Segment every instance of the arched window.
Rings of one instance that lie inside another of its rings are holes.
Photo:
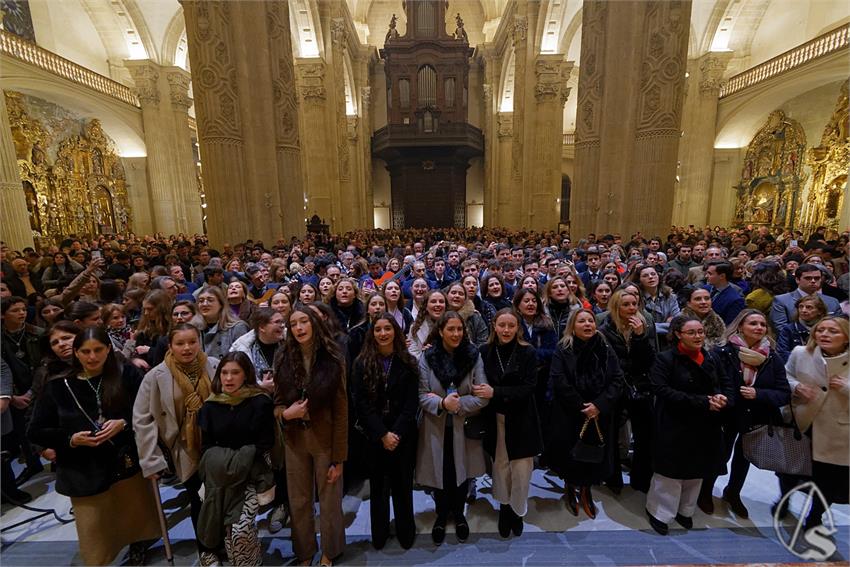
[[[436,106],[437,76],[436,70],[431,65],[424,65],[419,69],[417,77],[417,102],[419,107]]]

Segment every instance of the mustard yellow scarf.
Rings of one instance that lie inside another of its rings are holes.
[[[197,426],[197,414],[203,405],[203,401],[211,395],[211,380],[206,371],[207,363],[207,357],[205,353],[201,352],[195,362],[190,366],[181,365],[175,360],[171,351],[165,354],[164,361],[176,384],[182,392],[184,397],[182,408],[175,405],[175,414],[182,417],[182,422],[180,426],[180,437],[192,462],[199,462],[201,441],[199,428]]]

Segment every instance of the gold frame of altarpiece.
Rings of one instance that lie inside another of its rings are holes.
[[[51,164],[46,150],[52,142],[52,134],[40,121],[29,116],[21,93],[6,91],[6,100],[23,190],[26,196],[31,227],[35,240],[56,243],[69,235],[89,237],[106,233],[124,233],[131,231],[132,213],[128,201],[125,171],[112,142],[105,133],[98,118],[83,121],[80,134],[69,136],[59,142],[55,161]]]
[[[735,187],[737,196],[733,226],[745,225],[779,227],[786,229],[798,228],[802,205],[801,196],[806,177],[802,170],[806,149],[805,131],[797,121],[787,117],[780,109],[771,112],[766,122],[748,145],[739,184]]]

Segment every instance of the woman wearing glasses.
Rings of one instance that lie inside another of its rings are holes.
[[[653,408],[653,473],[647,498],[646,511],[651,527],[659,534],[666,535],[673,519],[687,530],[693,527],[693,517],[703,478],[714,473],[722,459],[723,442],[721,414],[735,394],[732,382],[718,357],[704,349],[705,332],[702,322],[694,317],[679,315],[670,322],[670,333],[675,346],[657,355],[650,377],[654,389],[655,401]]]

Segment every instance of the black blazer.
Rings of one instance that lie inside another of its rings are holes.
[[[417,369],[409,367],[398,356],[394,354],[386,384],[383,388],[379,386],[376,393],[376,399],[373,400],[364,381],[364,368],[361,360],[356,360],[353,365],[351,379],[352,391],[357,419],[372,446],[382,448],[381,438],[388,432],[393,432],[401,438],[401,443],[416,443],[417,429],[416,417],[419,405],[418,394],[419,378]]]
[[[652,441],[653,447],[653,471],[670,478],[686,480],[703,478],[720,472],[724,468],[722,427],[723,413],[730,410],[736,398],[732,381],[718,356],[703,350],[705,359],[701,367],[674,348],[658,354],[651,372],[651,380],[655,395]],[[708,395],[723,394],[728,398],[728,406],[721,412],[709,411]]]
[[[509,361],[503,360],[507,365],[503,374],[496,353],[496,347],[489,344],[480,346],[480,352],[489,385],[493,387],[494,394],[488,405],[482,410],[482,414],[488,421],[483,445],[488,454],[495,457],[497,440],[496,413],[505,415],[505,443],[509,460],[513,460],[535,456],[543,451],[542,437],[534,395],[535,388],[537,384],[537,361],[534,347],[518,345]]]
[[[764,363],[758,368],[754,385],[757,397],[753,400],[747,400],[740,395],[740,387],[744,386],[743,375],[738,354],[739,346],[727,344],[714,350],[731,379],[735,391],[734,414],[734,426],[739,431],[745,431],[754,426],[778,422],[781,418],[779,408],[790,403],[791,393],[783,361],[773,348]]]
[[[62,377],[48,381],[43,390],[43,394],[36,402],[27,435],[34,444],[56,450],[57,474],[56,491],[67,496],[90,496],[105,492],[118,478],[119,452],[128,446],[137,463],[138,459],[132,426],[133,405],[143,376],[133,365],[125,364],[123,368],[122,382],[126,401],[123,411],[104,411],[104,419],[126,419],[128,428],[111,439],[112,443],[104,443],[97,447],[70,447],[70,438],[74,433],[93,430],[92,425],[77,406]],[[85,411],[93,419],[97,419],[97,403],[94,389],[72,375],[68,379],[68,383]]]
[[[632,335],[631,342],[627,344],[622,334],[618,330],[609,316],[603,323],[600,330],[616,354],[624,374],[624,379],[628,384],[643,392],[649,391],[651,387],[649,380],[649,372],[654,362],[655,356],[656,332],[653,324],[648,322],[642,335]]]

